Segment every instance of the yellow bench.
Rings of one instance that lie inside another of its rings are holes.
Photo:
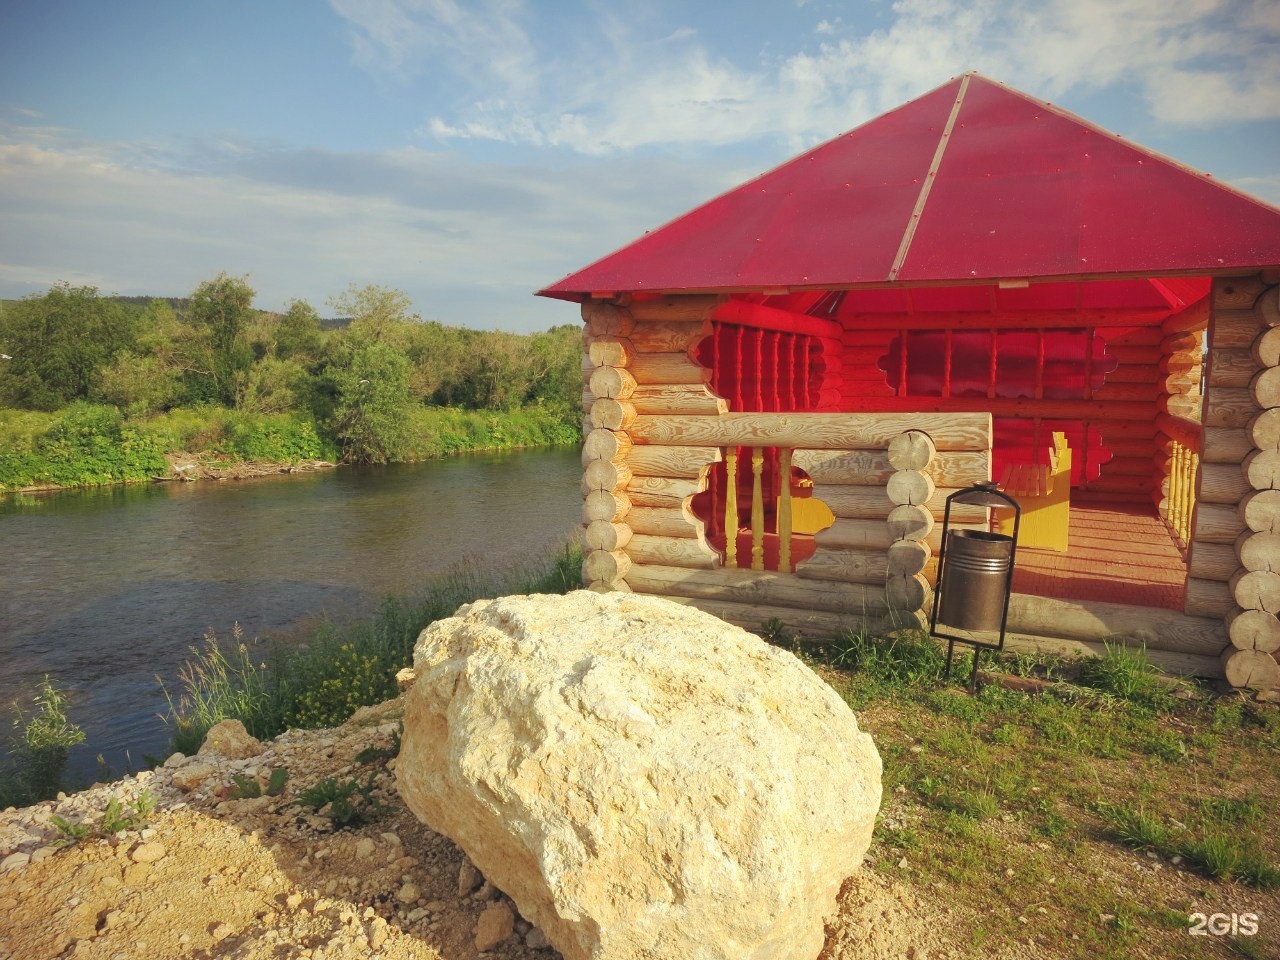
[[[1001,489],[1020,503],[1022,513],[1017,542],[1020,547],[1039,547],[1065,552],[1068,546],[1069,507],[1071,479],[1071,452],[1064,433],[1055,432],[1049,451],[1049,464],[1020,463],[1008,465],[1000,482]],[[1014,512],[1007,510],[995,510],[997,528],[1002,534],[1013,535]]]

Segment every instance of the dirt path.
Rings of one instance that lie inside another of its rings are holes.
[[[167,958],[304,958],[308,960],[439,959],[550,960],[559,956],[501,893],[482,880],[451,841],[423,827],[401,804],[394,788],[394,760],[356,761],[362,749],[390,747],[400,705],[395,701],[365,710],[337,730],[286,733],[249,760],[230,760],[214,755],[170,760],[164,767],[45,804],[0,815],[0,960]],[[867,871],[845,884],[840,914],[831,921],[822,960],[957,960],[967,955],[953,935],[964,928],[963,917],[922,900],[908,888]],[[373,779],[372,795],[382,807],[375,817],[345,829],[295,803],[298,793],[326,777]],[[158,801],[149,826],[59,847],[53,817],[96,823],[113,797],[127,810],[145,790]],[[288,768],[287,786],[281,796],[228,800],[233,773],[265,782],[271,768]]]

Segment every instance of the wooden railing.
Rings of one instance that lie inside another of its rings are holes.
[[[1163,415],[1158,418],[1157,426],[1164,439],[1163,444],[1168,457],[1166,492],[1160,503],[1160,514],[1169,527],[1182,550],[1186,551],[1191,539],[1196,500],[1196,488],[1203,445],[1203,428],[1200,423],[1181,417]]]
[[[741,529],[738,489],[740,467],[751,471],[751,499],[749,509],[751,540],[749,562],[750,569],[760,571],[765,570],[765,541],[767,532],[776,534],[778,541],[777,569],[781,572],[792,572],[793,500],[791,489],[792,448],[745,447],[750,453],[741,456],[739,447],[726,447],[721,450],[725,468],[725,498],[723,524],[725,543],[725,567],[739,568],[738,536]],[[770,484],[765,483],[766,465],[776,460],[777,476]],[[778,489],[778,497],[771,510],[765,498],[765,488]],[[772,512],[772,530],[766,529]],[[739,463],[743,456],[749,457],[745,463]]]

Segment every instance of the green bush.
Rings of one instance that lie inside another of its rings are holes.
[[[29,715],[15,705],[14,729],[20,731],[13,741],[0,768],[0,809],[10,806],[25,806],[55,796],[59,789],[70,749],[84,741],[84,732],[67,718],[67,699],[46,675],[33,701],[36,710]]]
[[[375,617],[349,624],[321,623],[303,644],[289,646],[267,645],[257,650],[235,633],[229,650],[210,634],[203,649],[195,651],[179,676],[183,691],[177,699],[170,695],[167,720],[173,728],[173,749],[189,755],[195,753],[209,727],[226,718],[240,719],[257,738],[273,737],[291,726],[325,726],[340,723],[359,707],[380,702],[396,695],[395,673],[411,663],[413,646],[422,629],[435,620],[450,615],[464,603],[480,598],[519,593],[565,593],[580,586],[581,550],[573,542],[536,567],[485,576],[465,566],[435,581],[424,595],[412,601],[389,598]]]
[[[111,406],[77,403],[64,409],[33,442],[32,450],[0,453],[0,486],[18,487],[36,484],[55,484],[63,486],[89,486],[141,480],[164,473],[167,469],[162,447],[155,438],[125,424],[118,409]]]

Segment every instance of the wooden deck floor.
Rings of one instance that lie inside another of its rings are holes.
[[[1014,592],[1072,600],[1089,600],[1182,610],[1187,568],[1167,528],[1155,515],[1152,507],[1132,503],[1100,502],[1071,505],[1067,553],[1022,547],[1017,551]]]

